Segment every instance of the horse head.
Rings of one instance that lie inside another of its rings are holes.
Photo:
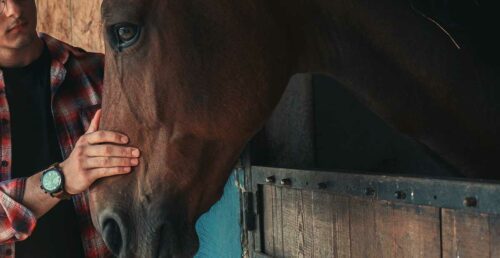
[[[188,0],[176,1],[154,0],[104,0],[102,7],[106,50],[102,129],[126,133],[130,138],[130,143],[143,151],[140,164],[131,174],[98,181],[91,190],[91,209],[93,222],[114,254],[121,257],[187,257],[196,253],[198,242],[194,227],[196,219],[220,198],[224,184],[242,149],[270,115],[292,75],[301,72],[318,72],[330,74],[357,96],[363,103],[397,129],[412,136],[458,167],[487,169],[489,163],[471,153],[475,150],[492,150],[489,155],[498,154],[498,119],[488,119],[484,114],[493,117],[498,114],[484,107],[483,96],[479,91],[470,64],[441,28],[413,10],[409,2],[390,0],[377,1],[277,0]],[[480,134],[482,138],[477,142],[473,137]]]
[[[228,176],[249,138],[259,129],[274,107],[286,85],[290,68],[286,53],[288,45],[273,15],[263,12],[268,1],[243,1],[236,5],[228,1],[113,1],[105,0],[102,7],[106,46],[106,52],[102,128],[126,133],[131,138],[130,143],[140,148],[143,154],[140,165],[129,176],[106,179],[96,183],[91,191],[93,222],[98,227],[111,251],[122,257],[183,257],[193,255],[198,246],[194,226],[197,218],[219,199]]]

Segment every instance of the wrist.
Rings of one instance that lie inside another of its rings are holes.
[[[40,180],[40,188],[46,193],[53,197],[61,199],[69,199],[72,195],[65,191],[65,177],[59,163],[55,163],[42,172]]]

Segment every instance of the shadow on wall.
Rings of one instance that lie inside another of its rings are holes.
[[[428,175],[443,177],[460,175],[451,167],[420,144],[390,127],[381,119],[369,110],[332,78],[322,75],[300,74],[293,77],[281,102],[264,128],[252,141],[252,163],[258,165],[276,166],[292,168],[314,168],[324,170],[344,169],[349,170],[375,172],[383,174]]]

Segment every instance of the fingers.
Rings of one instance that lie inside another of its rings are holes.
[[[88,171],[89,175],[92,179],[92,181],[94,181],[100,178],[113,176],[116,175],[126,174],[131,172],[131,168],[129,167],[112,167],[110,168],[99,168],[93,169]]]
[[[128,143],[129,139],[126,135],[119,133],[110,131],[106,131],[102,130],[98,131],[86,134],[87,135],[82,136],[82,140],[90,144],[112,143],[119,144],[124,144]]]
[[[139,162],[140,161],[136,158],[131,158],[111,157],[88,157],[90,158],[86,159],[84,164],[83,165],[84,169],[110,168],[115,167],[128,167],[137,166]]]
[[[86,146],[85,155],[91,157],[129,157],[131,158],[140,156],[140,152],[139,149],[131,147],[127,147],[119,146],[108,144],[102,144],[100,145],[91,145],[87,147]]]
[[[86,133],[92,133],[97,131],[98,130],[101,116],[101,109],[99,109],[95,114],[92,120]]]

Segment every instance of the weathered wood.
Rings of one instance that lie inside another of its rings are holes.
[[[279,187],[274,187],[273,190],[273,227],[274,247],[273,256],[278,257],[283,257],[283,225],[282,218],[283,220],[282,213],[282,189]]]
[[[282,212],[283,220],[282,218],[283,226],[283,253],[284,257],[298,257],[299,252],[298,245],[298,235],[299,231],[298,220],[298,208],[301,204],[300,203],[300,198],[299,190],[297,190],[286,188],[282,188]],[[296,203],[299,202],[299,204]]]
[[[264,236],[267,254],[279,257],[439,257],[441,253],[440,224],[439,209],[434,207],[395,204],[383,201],[376,201],[331,194],[326,192],[312,191],[304,191],[278,187],[264,186]]]
[[[440,226],[439,209],[432,207],[410,205],[385,202],[377,202],[375,205],[375,215],[377,242],[383,257],[439,257],[441,252],[440,233]]]
[[[377,237],[374,207],[374,202],[355,198],[349,199],[350,223],[350,231],[351,257],[365,257],[367,258],[372,257],[376,258],[381,257],[380,246],[378,246]]]
[[[61,0],[57,1],[35,0],[37,5],[38,17],[38,23],[37,30],[48,34],[56,38],[75,46],[80,47],[88,51],[99,52],[104,52],[104,48],[103,37],[101,32],[100,7],[103,0]]]
[[[376,201],[362,200],[354,198],[350,200],[351,204],[350,208],[351,216],[351,245],[352,257],[440,257],[440,230],[439,209],[432,207],[418,206],[402,204],[393,204],[383,201]]]
[[[333,216],[331,207],[329,205],[331,202],[331,195],[327,193],[321,192],[313,192],[313,227],[314,233],[313,237],[314,245],[314,257],[333,257],[334,250],[332,234],[333,230],[332,222]]]
[[[263,228],[264,248],[264,252],[267,254],[274,254],[274,237],[273,233],[274,228],[273,219],[273,207],[274,191],[273,186],[264,185],[263,188]]]
[[[350,199],[347,197],[339,195],[334,195],[333,202],[331,205],[331,207],[335,216],[335,224],[333,230],[335,242],[335,257],[347,258],[351,257],[351,247],[350,234],[351,236],[350,227],[350,214],[349,203]]]
[[[499,248],[500,240],[500,216],[498,215],[490,215],[489,218],[489,224],[490,244],[491,244],[490,249],[490,253],[491,257],[500,257],[500,246]]]
[[[314,224],[313,201],[313,191],[301,191],[302,203],[302,207],[301,207],[303,218],[303,227],[304,231],[299,240],[299,244],[302,244],[304,248],[304,257],[313,257],[314,251]]]
[[[443,257],[458,257],[462,258],[473,257],[500,257],[500,215],[491,215],[446,209],[442,209],[442,226],[443,248]]]
[[[81,47],[88,51],[99,52],[104,52],[104,46],[102,36],[101,16],[100,7],[103,0],[72,0],[71,3],[72,25],[72,44]]]
[[[491,184],[470,184],[484,191],[477,191],[480,200],[489,200],[491,213],[479,213],[485,210],[486,202],[481,202],[477,208],[464,208],[462,195],[473,196],[467,193],[472,189],[459,189],[459,185],[466,187],[460,181],[449,183],[460,193],[458,197],[448,196],[448,200],[462,199],[462,206],[456,209],[448,209],[435,203],[431,206],[388,200],[375,199],[376,195],[372,198],[358,196],[330,191],[333,183],[324,191],[313,190],[299,186],[301,181],[305,186],[319,180],[312,177],[303,177],[299,181],[297,175],[272,172],[278,178],[294,178],[294,189],[266,185],[265,200],[271,199],[267,205],[270,209],[264,211],[268,229],[264,234],[273,241],[272,251],[267,254],[277,257],[351,257],[355,258],[380,257],[500,257],[500,214],[494,212],[495,198],[487,199],[484,190],[492,191],[495,186]],[[407,199],[423,193],[422,189],[415,186],[414,191],[407,191]],[[349,186],[354,193],[367,188],[357,187],[355,183]],[[387,194],[391,193],[394,199],[394,191],[381,192],[386,188],[379,186],[379,193]],[[434,200],[445,195],[441,193],[429,197]],[[399,182],[397,186],[405,188],[404,182]],[[344,182],[340,180],[331,180],[328,182]]]
[[[38,13],[38,24],[37,28],[39,32],[44,32],[64,41],[71,42],[72,37],[71,12],[71,0],[62,0],[54,1],[40,0],[36,0],[37,7]]]

